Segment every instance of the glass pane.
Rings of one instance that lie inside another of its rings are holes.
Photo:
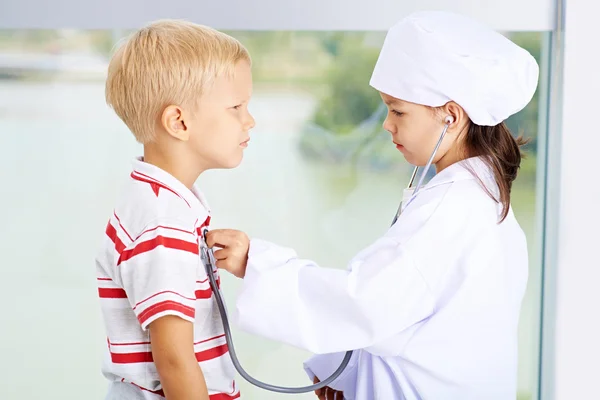
[[[513,133],[529,138],[529,143],[525,148],[526,157],[521,164],[521,169],[512,189],[512,203],[516,217],[521,225],[527,237],[529,254],[529,276],[528,287],[524,298],[520,317],[519,336],[519,400],[537,399],[538,393],[537,387],[539,374],[540,340],[542,267],[540,248],[543,232],[539,232],[539,219],[543,217],[542,210],[538,210],[538,201],[537,196],[541,188],[537,188],[538,174],[545,174],[542,170],[538,170],[538,150],[543,151],[538,144],[538,137],[548,133],[541,130],[544,125],[541,119],[546,113],[547,98],[540,99],[540,92],[544,93],[538,84],[538,89],[529,105],[523,110],[508,120],[507,123]],[[550,32],[522,32],[507,34],[511,39],[529,51],[536,59],[541,68],[545,68],[544,58],[548,58],[548,54],[542,54],[544,47],[542,43],[549,38]]]
[[[4,320],[9,329],[3,331],[0,346],[4,361],[7,399],[35,398],[66,399],[103,399],[106,383],[99,371],[106,344],[96,292],[93,259],[121,184],[128,178],[131,159],[141,152],[130,133],[104,103],[105,70],[112,45],[126,32],[57,30],[53,31],[0,31],[0,169],[5,172],[2,242],[11,244],[5,251],[6,298],[21,299],[5,311]],[[247,45],[254,59],[255,94],[250,107],[257,121],[243,165],[236,170],[208,172],[198,180],[214,211],[213,227],[236,227],[256,236],[295,247],[303,257],[314,259],[324,266],[344,268],[350,257],[387,230],[412,169],[392,145],[381,124],[385,113],[377,93],[367,84],[385,34],[381,32],[238,32],[229,32]],[[540,264],[536,226],[536,140],[538,133],[538,103],[546,103],[537,97],[527,108],[509,121],[510,128],[532,139],[520,176],[513,186],[513,207],[529,241],[531,258],[529,287],[524,301],[520,329],[519,399],[530,399],[536,392],[539,330]],[[308,385],[301,363],[309,353],[233,330],[242,364],[259,379],[280,385]],[[542,32],[510,34],[540,60]],[[238,378],[245,399],[278,399],[282,396],[259,391]],[[230,310],[241,282],[224,274],[223,285]],[[314,393],[295,398],[314,399]],[[39,384],[31,385],[31,375],[35,376]]]

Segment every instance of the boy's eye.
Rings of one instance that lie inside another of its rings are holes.
[[[233,107],[233,108],[237,110],[243,106],[240,104]]]
[[[395,110],[391,110],[392,113],[398,116],[402,116],[403,114],[404,113]]]

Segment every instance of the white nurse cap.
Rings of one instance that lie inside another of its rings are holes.
[[[372,75],[370,85],[377,90],[393,97],[413,103],[434,107],[439,107],[452,100],[461,106],[476,125],[494,126],[521,110],[531,101],[538,83],[539,69],[535,60],[528,52],[493,30],[464,16],[446,12],[415,12],[399,22],[389,30]]]

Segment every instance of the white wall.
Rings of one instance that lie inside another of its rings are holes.
[[[415,10],[436,9],[451,10],[475,17],[501,31],[548,31],[554,28],[554,0],[506,0],[502,1],[468,0],[276,0],[96,0],[1,0],[0,5],[0,27],[21,28],[127,28],[136,27],[158,18],[183,18],[213,26],[220,29],[301,30],[305,29],[322,30],[385,30],[402,17]]]
[[[560,163],[554,163],[550,159],[549,173],[558,176],[548,194],[558,197],[558,214],[549,216],[549,246],[558,245],[554,252],[555,258],[548,259],[547,268],[556,268],[549,271],[550,285],[556,287],[556,293],[547,293],[547,297],[555,295],[555,299],[549,298],[550,309],[546,317],[547,327],[544,359],[545,379],[542,399],[570,400],[577,399],[596,399],[600,398],[600,285],[600,189],[597,171],[600,134],[598,127],[600,80],[597,69],[600,64],[598,15],[600,15],[600,3],[596,1],[577,0],[565,0],[564,61],[560,133],[555,138],[560,149]]]

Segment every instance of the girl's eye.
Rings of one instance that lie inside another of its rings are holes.
[[[391,110],[391,112],[397,116],[402,116],[403,114],[404,113],[395,110]]]

